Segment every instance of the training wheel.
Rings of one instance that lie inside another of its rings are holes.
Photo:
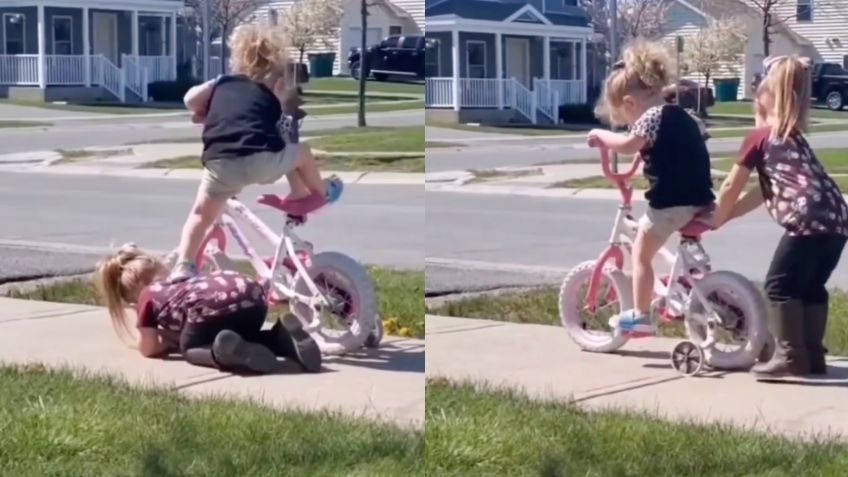
[[[685,376],[695,376],[702,370],[704,363],[704,355],[702,349],[694,343],[690,341],[682,341],[675,346],[671,354],[671,360],[673,368]]]

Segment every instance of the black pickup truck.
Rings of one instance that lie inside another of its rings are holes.
[[[389,36],[377,44],[370,47],[366,53],[368,60],[365,71],[361,72],[361,62],[360,47],[351,48],[348,58],[348,64],[352,77],[358,79],[361,73],[367,77],[372,75],[379,81],[385,81],[391,75],[405,76],[420,79],[424,78],[425,50],[425,36]]]
[[[813,66],[812,77],[812,96],[818,102],[824,103],[828,109],[836,111],[842,110],[848,100],[848,75],[840,64],[833,63],[818,63]]]

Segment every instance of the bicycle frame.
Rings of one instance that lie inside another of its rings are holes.
[[[302,261],[296,252],[310,247],[297,236],[293,230],[297,222],[289,216],[285,216],[285,224],[281,235],[277,235],[246,206],[236,198],[227,199],[226,208],[208,235],[208,241],[215,240],[222,251],[226,249],[227,240],[225,230],[232,236],[259,276],[265,280],[266,293],[269,286],[282,296],[304,303],[314,309],[329,304],[307,272]],[[275,246],[275,253],[271,267],[260,257],[238,225],[236,218],[240,218],[246,222],[266,240]],[[285,284],[292,283],[298,275],[302,276],[312,295],[308,296],[299,293]],[[282,263],[286,256],[291,257],[296,271],[294,276]],[[311,322],[304,328],[308,331],[320,327],[320,320],[316,314]],[[285,277],[285,283],[274,279],[280,273]]]
[[[671,271],[665,285],[655,272],[653,289],[655,296],[660,300],[664,300],[667,309],[678,316],[684,316],[687,295],[691,291],[704,306],[709,316],[715,316],[712,306],[696,285],[698,275],[709,272],[709,258],[698,240],[691,238],[684,238],[675,254],[663,245],[658,255]],[[586,303],[590,311],[594,313],[597,309],[597,297],[603,270],[609,261],[613,261],[616,268],[622,271],[626,255],[632,255],[632,249],[639,227],[637,221],[631,216],[633,188],[631,180],[641,163],[641,158],[637,156],[630,170],[622,174],[613,173],[609,166],[609,151],[601,148],[601,160],[604,173],[618,188],[622,195],[622,201],[619,205],[607,247],[598,259],[590,280]],[[700,261],[682,245],[686,240],[696,244],[706,260]],[[690,285],[688,289],[681,281]]]

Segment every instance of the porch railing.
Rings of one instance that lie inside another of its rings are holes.
[[[35,85],[39,85],[38,70],[38,55],[0,55],[0,84]]]
[[[573,104],[579,104],[583,102],[583,80],[568,80],[552,79],[548,81],[551,89],[559,94],[560,105]]]
[[[511,107],[529,119],[534,125],[537,121],[537,110],[536,97],[531,90],[528,89],[515,78],[511,78],[509,81],[511,84],[508,89],[510,90],[510,103]]]
[[[46,78],[47,84],[56,85],[72,85],[85,83],[85,57],[78,55],[46,55],[45,59],[46,63]]]
[[[534,78],[534,94],[536,98],[536,102],[539,111],[549,118],[554,124],[558,124],[559,120],[559,109],[560,103],[558,91],[550,87],[550,82],[539,78]]]
[[[145,103],[148,98],[148,94],[147,90],[148,86],[147,70],[141,67],[139,61],[135,57],[124,54],[122,57],[122,72],[125,86]]]
[[[123,102],[126,100],[124,77],[122,70],[103,55],[91,56],[92,64],[92,77],[95,83],[98,84],[117,97]]]
[[[453,105],[453,78],[427,78],[425,82],[425,104],[429,107],[449,107]]]
[[[148,81],[152,82],[161,81],[166,81],[177,80],[173,77],[172,70],[172,61],[170,57],[156,56],[138,56],[138,63],[140,67],[147,70],[148,74]]]
[[[461,104],[470,107],[490,107],[498,105],[498,90],[501,80],[497,79],[475,78],[464,78],[460,80],[460,96]]]

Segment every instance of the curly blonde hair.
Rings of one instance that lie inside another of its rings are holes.
[[[640,39],[636,39],[624,51],[622,60],[614,64],[611,72],[605,81],[603,95],[596,109],[596,114],[600,117],[609,119],[613,124],[621,125],[625,122],[620,110],[624,102],[624,97],[628,95],[662,95],[667,92],[666,87],[672,83],[672,61],[667,47],[659,42],[651,42]]]
[[[288,67],[288,59],[286,53],[287,45],[279,29],[260,25],[246,24],[240,26],[235,29],[229,39],[228,44],[231,51],[230,63],[231,71],[235,74],[242,74],[255,81],[260,82],[275,78],[285,77]]]

